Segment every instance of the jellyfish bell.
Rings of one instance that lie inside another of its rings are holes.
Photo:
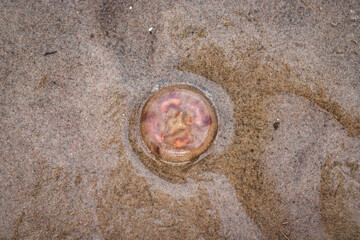
[[[218,122],[215,110],[210,100],[197,88],[187,85],[175,85],[165,87],[154,93],[146,102],[142,109],[140,119],[140,129],[143,141],[150,152],[156,159],[165,163],[175,165],[183,165],[191,162],[195,160],[209,148],[213,142],[217,132]]]

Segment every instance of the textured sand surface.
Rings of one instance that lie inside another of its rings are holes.
[[[118,1],[114,0],[92,1],[0,1],[0,239],[315,239],[360,239],[360,4],[359,0],[339,1],[298,0],[294,1],[183,1]],[[166,84],[190,84],[202,90],[214,103],[219,119],[218,134],[212,146],[199,162],[189,168],[179,169],[158,168],[135,144],[138,140],[133,122],[141,104],[153,92]]]

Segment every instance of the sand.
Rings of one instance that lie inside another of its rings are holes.
[[[360,239],[360,2],[356,0],[320,2],[311,0],[287,1],[114,1],[3,1],[0,7],[0,239],[316,239]],[[142,103],[156,90],[172,84],[188,84],[199,88],[213,103],[218,115],[218,133],[212,147],[194,164],[185,168],[169,170],[151,163],[147,154],[133,142],[139,141],[134,125]]]

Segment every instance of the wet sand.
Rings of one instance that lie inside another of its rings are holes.
[[[106,0],[90,2],[84,1],[69,2],[1,1],[0,6],[0,164],[0,239],[285,239],[360,239],[360,234],[360,26],[360,3],[356,0],[324,3],[316,1],[232,1],[174,2],[152,1],[140,2]],[[160,88],[173,84],[188,84],[201,90],[213,102],[218,118],[218,133],[212,145],[194,164],[180,167],[156,164],[138,144],[141,138],[137,131],[137,117],[145,100]]]

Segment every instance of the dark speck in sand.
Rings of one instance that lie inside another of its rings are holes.
[[[45,56],[52,55],[57,53],[57,51],[49,51],[51,52],[47,52],[43,55]]]

